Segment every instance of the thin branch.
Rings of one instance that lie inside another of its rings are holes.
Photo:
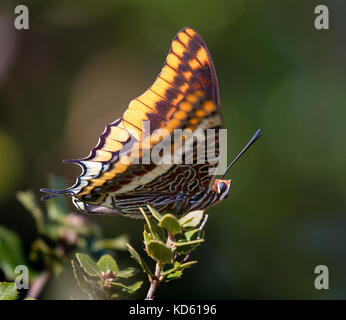
[[[28,292],[26,296],[29,297],[37,299],[41,293],[47,282],[50,276],[50,272],[46,271],[43,271],[40,275],[35,278],[30,285],[29,291]]]
[[[208,218],[208,213],[207,215],[206,213],[203,221],[199,228],[198,232],[198,236],[197,239],[200,239],[200,236],[201,232],[205,226],[207,222]]]
[[[145,300],[152,300],[154,299],[154,295],[158,286],[162,282],[165,277],[161,274],[162,270],[162,264],[158,261],[156,264],[154,277],[153,278],[146,297]],[[172,237],[174,236],[168,232],[168,237],[166,242],[166,246],[170,247],[172,245],[173,241]]]
[[[146,297],[145,300],[152,300],[154,299],[154,295],[157,288],[162,280],[161,274],[162,268],[159,262],[157,262],[156,265],[155,271],[155,275],[151,282],[151,284]]]

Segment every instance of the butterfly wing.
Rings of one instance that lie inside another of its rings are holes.
[[[91,152],[89,156],[83,159],[66,161],[78,164],[82,167],[82,172],[73,186],[64,190],[42,190],[58,194],[69,194],[92,204],[106,204],[105,198],[111,193],[136,193],[149,194],[156,190],[153,185],[150,190],[150,185],[154,180],[168,172],[174,172],[169,165],[147,165],[135,164],[129,159],[123,162],[123,155],[136,149],[145,136],[151,135],[158,128],[174,129],[181,128],[188,118],[194,119],[194,123],[190,125],[191,130],[201,126],[212,127],[206,124],[202,116],[196,120],[195,112],[199,109],[203,112],[203,103],[209,102],[209,113],[215,122],[220,123],[218,85],[214,66],[206,45],[200,35],[193,28],[186,27],[179,32],[173,40],[170,50],[162,69],[153,85],[143,94],[131,101],[123,117],[108,125],[101,136],[97,145]],[[145,121],[150,122],[150,129],[144,126]],[[184,110],[189,102],[191,106],[190,110]],[[142,191],[134,189],[142,187]]]
[[[160,211],[165,209],[177,212],[187,212],[192,208],[206,208],[212,200],[209,190],[215,178],[211,171],[218,165],[219,149],[219,130],[222,125],[221,117],[214,102],[208,99],[200,90],[194,94],[190,94],[179,105],[177,110],[163,128],[163,136],[168,135],[167,146],[171,147],[167,154],[172,157],[166,164],[164,157],[155,159],[156,149],[162,150],[166,147],[163,140],[160,144],[153,144],[150,149],[151,160],[150,164],[131,164],[127,171],[118,177],[115,183],[109,180],[110,186],[107,191],[99,192],[105,194],[105,197],[95,201],[93,205],[102,206],[113,209],[127,215],[135,216],[139,213],[138,207],[149,204]],[[173,138],[170,133],[176,129],[182,129],[182,136]],[[88,206],[87,211],[92,212],[106,212],[101,209]],[[177,162],[172,160],[174,155],[181,155]],[[156,131],[150,137],[155,140]],[[198,141],[193,141],[194,137],[198,137]],[[206,131],[212,128],[211,133]]]

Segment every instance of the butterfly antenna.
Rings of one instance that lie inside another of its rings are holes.
[[[259,128],[247,144],[234,159],[229,165],[222,176],[222,180],[228,171],[237,161],[247,150],[262,134],[261,130]]]

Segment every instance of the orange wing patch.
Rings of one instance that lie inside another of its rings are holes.
[[[69,161],[83,166],[83,172],[77,179],[75,185],[65,190],[56,191],[60,193],[67,193],[79,197],[83,195],[88,195],[88,199],[103,199],[108,190],[115,190],[127,174],[134,179],[128,171],[132,166],[131,158],[125,164],[121,159],[120,153],[126,145],[130,151],[135,145],[137,149],[131,152],[141,154],[141,150],[138,150],[138,144],[143,138],[143,120],[150,120],[150,133],[157,129],[164,127],[171,132],[185,123],[190,128],[194,129],[205,115],[219,109],[218,85],[214,66],[206,45],[200,35],[189,26],[178,32],[173,41],[166,60],[160,73],[151,87],[141,95],[131,101],[122,118],[107,126],[98,143],[87,158]],[[202,109],[196,112],[194,105],[202,95],[210,99],[202,105]],[[127,177],[125,183],[130,183],[131,179]],[[189,119],[186,117],[193,112]],[[149,144],[149,148],[153,146]]]

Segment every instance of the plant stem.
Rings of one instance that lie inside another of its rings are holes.
[[[162,268],[160,263],[158,262],[157,261],[155,269],[155,273],[154,277],[151,282],[151,284],[146,297],[145,300],[153,300],[155,292],[160,283],[163,279],[162,280],[161,274]]]
[[[162,265],[159,260],[156,264],[154,278],[152,279],[151,284],[146,297],[145,300],[152,300],[154,299],[154,295],[155,293],[157,288],[164,278],[165,277],[161,275],[162,267]],[[172,245],[173,239],[173,235],[169,233],[168,234],[167,240],[166,242],[166,246],[170,247]]]
[[[43,271],[42,273],[33,280],[30,286],[29,290],[27,294],[27,297],[31,297],[37,299],[40,294],[41,293],[49,278],[50,274],[51,273],[47,271]]]

